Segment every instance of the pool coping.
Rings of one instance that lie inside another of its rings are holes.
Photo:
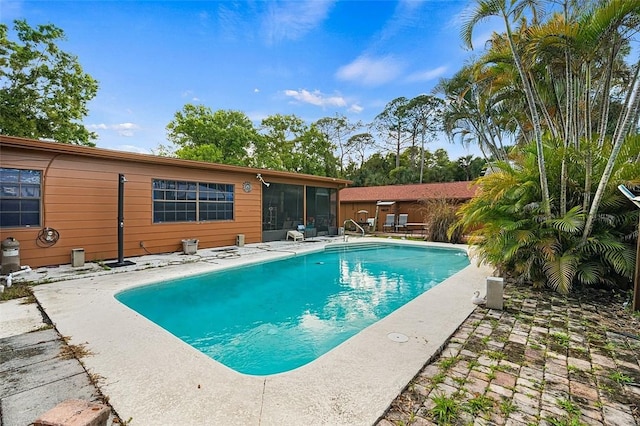
[[[473,259],[470,265],[377,323],[372,325],[313,362],[295,370],[270,376],[249,376],[238,373],[211,359],[120,303],[113,296],[120,291],[158,281],[184,276],[187,266],[191,275],[257,262],[269,261],[323,249],[325,245],[335,243],[328,241],[315,244],[292,242],[272,250],[257,250],[246,256],[227,258],[219,262],[198,262],[74,279],[34,287],[34,293],[45,311],[62,335],[70,337],[70,344],[82,344],[94,354],[82,359],[90,372],[101,377],[100,388],[123,420],[131,418],[133,424],[212,424],[272,425],[290,423],[345,425],[372,425],[430,357],[436,354],[475,307],[471,302],[473,291],[482,289],[491,269],[477,265]],[[397,240],[387,241],[376,238],[362,238],[357,241],[465,248],[465,246]],[[405,344],[388,339],[388,333],[402,333],[410,338]]]

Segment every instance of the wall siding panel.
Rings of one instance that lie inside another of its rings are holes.
[[[123,173],[128,181],[124,185],[124,257],[146,255],[140,243],[151,253],[175,252],[182,249],[182,239],[195,238],[199,240],[199,249],[235,245],[237,234],[245,234],[245,243],[258,243],[262,241],[262,187],[256,179],[256,170],[265,176],[269,171],[175,160],[175,166],[169,159],[126,153],[113,153],[109,151],[24,140],[27,147],[0,144],[0,167],[42,170],[41,227],[0,229],[0,239],[14,236],[20,243],[21,264],[35,267],[70,263],[72,249],[84,248],[86,261],[104,261],[116,259],[118,255],[118,174]],[[152,179],[161,179],[228,184],[234,185],[234,219],[223,221],[171,223],[153,223],[152,208]],[[347,182],[340,180],[335,183],[326,178],[311,179],[305,175],[285,174],[280,171],[277,177],[269,177],[269,181],[290,184],[304,184],[338,189]],[[38,234],[44,226],[58,230],[60,237],[56,244],[50,247],[41,247],[37,241]],[[253,190],[246,194],[241,187],[244,181],[252,182]],[[18,138],[0,137],[0,142],[12,142]],[[42,147],[53,147],[50,152]],[[93,154],[93,150],[104,155]]]

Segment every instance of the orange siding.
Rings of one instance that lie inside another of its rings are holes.
[[[246,243],[262,242],[261,214],[262,186],[256,179],[255,170],[244,168],[240,170],[212,170],[211,166],[199,168],[190,164],[186,167],[169,165],[165,159],[154,165],[147,156],[138,162],[129,158],[123,160],[16,148],[12,146],[2,146],[0,151],[1,167],[42,170],[42,202],[41,227],[0,229],[0,239],[14,236],[20,243],[21,264],[35,267],[70,263],[72,249],[84,248],[86,261],[109,260],[118,258],[118,174],[123,173],[128,181],[124,185],[124,258],[146,254],[141,242],[148,251],[154,253],[181,251],[183,239],[194,238],[199,239],[199,248],[207,248],[234,245],[238,234],[244,234]],[[152,179],[162,179],[231,184],[235,187],[234,219],[229,221],[154,224],[152,214]],[[344,181],[334,184],[303,177],[296,179],[292,173],[291,177],[276,176],[269,178],[271,182],[293,183],[338,188]],[[58,242],[50,247],[39,247],[36,241],[39,231],[45,227],[53,228],[61,234]],[[254,189],[249,193],[243,192],[242,183],[250,181]]]
[[[387,214],[408,214],[408,223],[421,223],[425,221],[426,210],[429,209],[417,202],[402,201],[390,206],[380,206],[378,212],[377,231],[382,231],[382,224],[385,220]],[[347,219],[352,219],[359,223],[364,218],[374,218],[376,213],[376,202],[370,201],[359,201],[357,202],[341,202],[339,207],[340,215],[343,221]],[[357,214],[361,210],[368,210],[368,216],[364,214]]]

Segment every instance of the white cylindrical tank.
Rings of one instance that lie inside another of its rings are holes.
[[[20,244],[14,237],[9,237],[2,241],[1,246],[1,274],[6,275],[10,273],[18,271],[21,269],[20,264]]]

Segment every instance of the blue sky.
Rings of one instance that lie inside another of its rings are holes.
[[[294,1],[16,1],[0,0],[0,22],[11,26],[14,19],[26,19],[31,26],[50,22],[64,30],[67,40],[60,47],[77,56],[85,71],[99,81],[98,95],[89,104],[89,115],[83,123],[99,135],[97,147],[148,153],[160,144],[167,144],[165,127],[186,103],[202,104],[214,110],[229,109],[243,111],[258,126],[261,119],[274,114],[294,114],[309,123],[339,113],[354,121],[370,122],[392,100],[401,96],[411,98],[431,91],[440,78],[453,75],[473,53],[463,49],[459,36],[461,12],[471,4],[467,0],[351,1],[298,0]],[[444,147],[452,160],[467,154],[480,155],[477,149],[466,150],[442,137],[428,146],[431,151]],[[474,46],[481,46],[493,30],[491,22],[476,29]]]

